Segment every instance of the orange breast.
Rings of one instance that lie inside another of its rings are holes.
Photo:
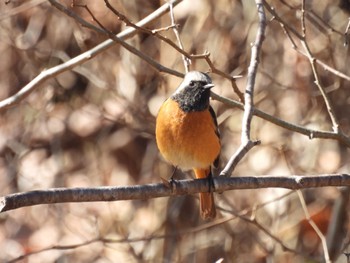
[[[209,110],[197,112],[190,112],[186,113],[179,109],[177,102],[176,102],[169,98],[161,107],[157,117],[156,128],[156,138],[158,147],[161,153],[166,160],[174,165],[179,167],[182,169],[203,168],[207,168],[212,164],[219,154],[220,150],[220,142],[218,137],[215,132],[216,128]]]

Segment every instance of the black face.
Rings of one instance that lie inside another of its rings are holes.
[[[191,81],[188,85],[184,87],[185,88],[178,93],[177,93],[172,96],[173,99],[178,102],[181,109],[186,112],[197,111],[202,111],[209,108],[210,89],[203,87],[208,83],[201,81]]]

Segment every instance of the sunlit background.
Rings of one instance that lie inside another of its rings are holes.
[[[46,205],[18,209],[0,215],[0,262],[6,262],[22,255],[34,253],[17,262],[217,262],[221,259],[225,262],[319,262],[324,260],[324,250],[319,237],[307,221],[298,193],[275,188],[256,190],[237,190],[215,195],[218,215],[214,221],[205,222],[199,217],[198,195],[133,201]],[[156,146],[154,132],[156,114],[163,101],[175,90],[181,79],[171,75],[158,72],[138,57],[117,45],[91,60],[44,83],[16,106],[1,112],[0,119],[0,195],[57,187],[80,187],[117,186],[154,183],[172,174],[173,168],[162,160]],[[16,93],[45,69],[58,65],[94,47],[105,40],[105,36],[86,28],[53,7],[46,1],[12,1],[0,3],[0,100],[4,99]],[[291,40],[270,13],[266,11],[268,23],[256,81],[255,105],[258,109],[290,123],[317,130],[332,131],[332,124],[323,99],[315,83],[310,63],[299,40],[292,35],[297,47],[293,48]],[[174,14],[184,48],[189,54],[202,54],[207,50],[215,67],[226,73],[242,77],[237,80],[237,87],[244,92],[252,42],[255,38],[258,20],[255,1],[193,1],[185,0],[174,8]],[[235,170],[233,176],[260,175],[312,175],[332,173],[349,173],[350,151],[345,145],[335,140],[313,139],[255,117],[252,124],[252,138],[261,140],[261,145],[252,149]],[[350,3],[345,1],[306,1],[306,39],[315,57],[337,71],[336,75],[318,64],[319,78],[333,105],[341,128],[345,134],[350,134],[349,120],[350,112],[350,66],[349,45],[344,45],[344,34],[350,17]],[[334,241],[329,241],[330,255],[335,262],[347,262],[343,252],[349,252],[348,217],[348,189],[323,188],[302,191],[309,212],[324,237],[330,239],[330,226],[342,226]],[[217,113],[222,143],[221,168],[240,145],[242,111],[216,101],[211,102]],[[146,33],[140,33],[126,41],[167,68],[185,72],[181,55],[169,45]],[[164,1],[111,1],[112,5],[133,22],[137,22],[165,3]],[[104,26],[116,34],[127,27],[105,6],[104,1],[85,0],[73,2],[86,5]],[[284,22],[301,34],[301,1],[275,1],[268,1]],[[215,74],[211,74],[215,87],[213,92],[238,101],[229,80]],[[97,25],[84,7],[71,7],[72,0],[60,1],[84,19]],[[149,25],[149,29],[163,28],[171,24],[170,14],[166,14]],[[192,60],[191,69],[205,71],[210,69],[205,60]],[[159,32],[177,43],[172,29]],[[175,178],[193,178],[192,173],[178,171]],[[344,201],[345,209],[337,212],[337,201]],[[55,249],[51,246],[78,245],[72,248]]]

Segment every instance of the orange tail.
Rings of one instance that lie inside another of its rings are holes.
[[[216,212],[213,193],[201,193],[199,194],[200,202],[200,213],[202,218],[205,219],[211,219],[215,218],[216,214]],[[210,167],[207,169],[194,169],[195,175],[197,179],[202,178],[207,178],[210,172]]]

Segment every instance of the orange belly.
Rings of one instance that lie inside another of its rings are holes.
[[[171,99],[168,99],[161,107],[157,117],[156,132],[156,138],[158,147],[164,158],[175,166],[185,170],[195,168],[207,168],[212,164],[219,154],[220,150],[220,144],[219,139],[216,133],[216,128],[209,110],[194,112],[184,112],[179,108],[177,103]]]

